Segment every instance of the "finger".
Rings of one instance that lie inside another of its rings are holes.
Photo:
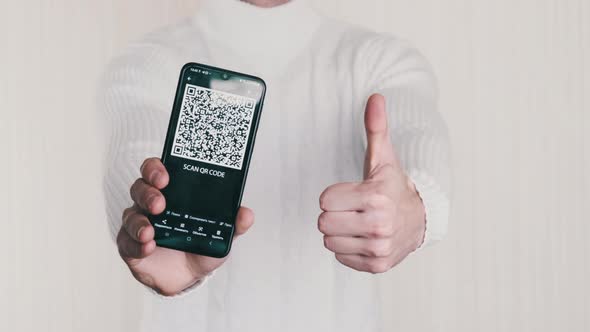
[[[385,100],[383,96],[379,94],[374,94],[369,97],[366,105],[364,121],[367,141],[367,147],[365,161],[365,176],[367,176],[379,165],[390,163],[395,163],[396,159],[393,150],[393,146],[390,139],[385,106]]]
[[[132,199],[138,206],[151,214],[157,215],[163,211],[165,207],[165,199],[159,190],[152,186],[146,183],[144,179],[140,178],[135,181],[130,190],[130,194]]]
[[[330,236],[354,236],[370,238],[390,238],[395,234],[396,230],[395,223],[389,218],[388,213],[381,210],[367,211],[360,212],[348,211],[322,212],[318,218],[318,229],[324,234]]]
[[[318,228],[321,233],[330,236],[365,236],[366,234],[365,227],[362,226],[365,224],[363,213],[355,211],[337,211],[329,212],[323,211],[318,218]]]
[[[345,183],[340,183],[332,185],[325,189],[321,194],[319,199],[320,207],[323,211],[357,211],[363,209],[363,194],[360,183],[349,182]]]
[[[141,165],[140,170],[142,177],[146,183],[151,185],[158,189],[162,189],[168,184],[169,178],[168,173],[165,167],[162,163],[160,159],[155,157],[146,159]]]
[[[355,237],[324,236],[324,246],[331,251],[338,254],[354,254],[369,257],[387,257],[392,254],[393,250],[392,240],[388,239],[371,239]]]
[[[132,259],[139,259],[144,258],[152,254],[156,248],[156,244],[154,240],[142,244],[132,239],[124,228],[121,228],[118,234],[117,239],[117,245],[119,253],[123,259],[127,262]]]
[[[133,240],[143,244],[147,243],[154,239],[154,230],[151,224],[146,216],[138,211],[138,209],[134,208],[129,208],[124,211],[123,217],[123,227],[128,234]]]
[[[387,271],[391,269],[392,265],[389,258],[379,257],[367,257],[359,255],[353,254],[336,254],[335,257],[342,264],[358,271],[374,273],[382,273]]]
[[[238,211],[236,219],[236,223],[235,238],[246,233],[249,228],[253,225],[254,221],[254,212],[250,209],[246,207],[242,206]]]
[[[366,181],[358,183],[351,182],[334,184],[328,187],[321,193],[319,201],[321,210],[329,212],[346,211],[368,211],[387,207],[391,202],[387,195],[378,193],[380,183]],[[381,169],[386,169],[386,166]]]

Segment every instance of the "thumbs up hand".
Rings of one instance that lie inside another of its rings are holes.
[[[374,93],[367,102],[364,119],[367,139],[367,144],[364,168],[364,180],[360,182],[351,182],[334,184],[325,189],[320,196],[320,207],[323,211],[318,217],[318,228],[324,235],[324,246],[335,254],[336,259],[341,263],[356,270],[377,273],[386,272],[400,262],[423,242],[425,228],[425,214],[424,207],[412,181],[405,174],[395,153],[388,128],[384,97]]]

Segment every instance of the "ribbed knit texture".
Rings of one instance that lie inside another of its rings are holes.
[[[180,67],[187,62],[200,62],[256,75],[265,79],[268,89],[243,201],[256,215],[255,226],[234,244],[229,260],[203,283],[192,287],[179,296],[168,298],[146,293],[143,331],[381,331],[379,287],[375,276],[343,267],[324,246],[316,225],[319,212],[318,196],[327,186],[337,182],[361,180],[366,141],[363,119],[365,102],[371,93],[380,92],[385,96],[392,140],[406,172],[414,182],[426,207],[427,229],[424,247],[443,237],[447,228],[450,189],[449,168],[449,141],[446,126],[436,109],[437,95],[436,82],[429,65],[416,49],[406,42],[392,36],[371,32],[326,18],[314,12],[301,0],[271,9],[262,9],[234,0],[206,0],[195,16],[176,25],[159,30],[132,44],[114,59],[105,73],[99,96],[99,106],[104,117],[105,139],[108,151],[104,160],[104,188],[108,222],[114,240],[119,229],[123,210],[130,205],[129,188],[139,175],[139,168],[144,158],[161,155]]]

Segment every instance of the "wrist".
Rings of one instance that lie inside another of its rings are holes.
[[[417,226],[418,231],[417,232],[416,240],[412,249],[415,250],[421,247],[425,241],[426,235],[426,209],[423,200],[418,191],[415,184],[410,177],[407,177],[408,188],[409,187],[412,194],[413,208],[412,207],[414,217],[412,218],[415,222]]]
[[[424,211],[424,238],[417,250],[427,247],[441,240],[447,232],[450,205],[448,192],[442,190],[437,180],[428,174],[419,170],[411,170],[406,174],[410,177],[421,200]]]

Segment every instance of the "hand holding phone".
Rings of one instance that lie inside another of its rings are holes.
[[[134,205],[123,212],[123,223],[117,241],[120,254],[137,280],[164,295],[173,295],[192,285],[222,264],[230,250],[234,237],[245,233],[254,221],[254,214],[250,209],[240,206],[263,103],[266,86],[262,79],[249,75],[195,63],[187,63],[181,70],[161,160],[157,158],[146,159],[141,167],[141,176],[132,186],[130,191]]]
[[[165,210],[148,216],[155,230],[155,241],[158,246],[218,258],[226,256],[230,252],[235,225],[235,220],[241,203],[263,103],[266,87],[264,81],[257,77],[197,63],[187,63],[181,70],[161,159],[169,177],[168,185],[161,190],[166,200]]]
[[[117,238],[118,251],[133,275],[137,280],[161,294],[169,296],[179,293],[222,265],[226,258],[216,258],[198,255],[156,246],[154,238],[155,231],[148,219],[149,214],[156,215],[164,211],[166,205],[165,198],[160,191],[169,184],[169,174],[159,158],[147,158],[141,166],[141,178],[137,179],[129,191],[135,204],[123,212],[123,223]],[[250,228],[254,221],[254,212],[246,207],[239,207],[235,224],[234,239],[243,234]]]

